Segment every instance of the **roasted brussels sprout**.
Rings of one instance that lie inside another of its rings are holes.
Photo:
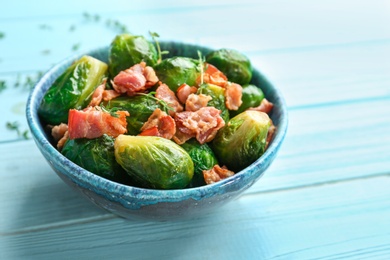
[[[246,110],[251,107],[256,107],[260,105],[262,100],[264,99],[264,94],[262,90],[256,86],[251,84],[246,85],[242,86],[243,90],[242,91],[242,103],[238,110],[234,111],[232,110],[228,112],[230,112],[230,116],[233,117]]]
[[[67,123],[68,119],[68,113],[69,109],[81,109],[87,106],[95,89],[101,82],[107,70],[107,64],[89,56],[84,56],[74,63],[57,79],[46,93],[38,110],[39,115],[47,124],[57,125],[61,123]]]
[[[198,61],[194,59],[185,57],[174,57],[165,59],[154,67],[156,74],[161,82],[167,84],[172,91],[176,92],[179,86],[185,83],[191,86],[194,86],[198,77],[200,74],[198,65]]]
[[[219,161],[220,165],[226,165],[228,169],[237,172],[248,166],[261,156],[265,150],[268,131],[271,124],[271,121],[267,114],[259,111],[245,111],[234,117],[228,122],[224,128],[219,131],[212,143],[212,148]]]
[[[100,176],[118,182],[127,183],[128,177],[123,168],[116,162],[114,152],[114,138],[104,134],[103,136],[95,139],[88,139],[84,138],[74,139],[68,139],[65,144],[61,152],[63,155],[73,162],[87,170]]]
[[[194,165],[188,153],[181,147],[172,141],[164,138],[152,136],[139,136],[119,135],[115,141],[115,156],[118,163],[125,169],[128,174],[139,186],[147,188],[164,189],[176,189],[185,188],[190,182],[194,173]]]
[[[217,159],[214,154],[210,147],[206,144],[200,144],[196,139],[191,139],[181,145],[187,152],[190,156],[194,164],[194,175],[189,187],[196,187],[206,185],[203,175],[203,170],[208,170],[218,163]]]
[[[118,108],[129,112],[131,116],[126,117],[127,123],[127,134],[132,135],[136,135],[140,133],[140,130],[143,125],[148,119],[155,109],[159,108],[164,111],[168,112],[166,108],[153,97],[148,95],[139,95],[135,96],[121,96],[104,103],[103,104],[107,109]]]
[[[246,56],[235,50],[227,49],[221,49],[210,52],[206,57],[206,62],[211,64],[217,67],[221,71],[225,74],[229,81],[237,83],[241,85],[244,85],[249,83],[252,77],[252,67],[250,61]]]
[[[130,67],[143,61],[149,66],[153,66],[157,63],[158,57],[157,51],[155,47],[152,43],[148,41],[142,36],[136,36],[128,34],[121,34],[116,36],[110,46],[109,51],[109,72],[111,77],[115,77],[120,71],[130,68]]]
[[[208,102],[208,106],[212,106],[220,110],[221,110],[221,117],[224,119],[225,123],[229,120],[229,111],[226,106],[225,103],[225,89],[216,85],[210,84],[202,84],[198,89],[197,94],[202,94],[211,96],[213,98]]]

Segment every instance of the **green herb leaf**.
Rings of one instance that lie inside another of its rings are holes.
[[[155,43],[157,48],[158,54],[158,58],[159,56],[157,63],[160,63],[162,60],[162,55],[168,54],[170,52],[168,51],[161,51],[160,45],[157,39],[159,37],[160,37],[158,33],[149,31],[150,36],[151,36]]]
[[[0,39],[6,38],[5,37],[5,33],[4,32],[0,32]]]
[[[76,51],[79,50],[81,44],[79,43],[77,43],[72,46],[72,51]]]
[[[7,122],[6,124],[6,128],[11,131],[16,131],[18,137],[20,138],[29,139],[28,133],[30,132],[27,130],[21,132],[19,126],[20,128],[19,122],[15,121],[13,122]]]
[[[7,88],[6,83],[6,81],[2,80],[0,80],[0,93]]]

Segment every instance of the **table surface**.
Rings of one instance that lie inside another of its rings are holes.
[[[385,0],[273,1],[256,0],[192,1],[15,1],[2,2],[0,18],[0,109],[3,113],[0,120],[0,259],[122,258],[139,259],[390,259],[390,2]],[[159,222],[125,220],[98,208],[74,192],[60,180],[46,162],[31,138],[26,140],[23,135],[28,128],[25,118],[25,106],[30,87],[40,74],[68,56],[108,45],[116,34],[121,32],[124,26],[134,34],[148,35],[148,31],[159,32],[161,40],[175,40],[218,48],[223,47],[237,49],[249,56],[253,63],[284,95],[289,109],[289,130],[277,158],[261,179],[238,199],[210,214],[186,220]],[[7,128],[7,123],[19,123],[18,131]]]

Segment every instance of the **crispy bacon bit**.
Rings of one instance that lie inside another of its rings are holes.
[[[159,136],[167,139],[171,139],[174,135],[176,131],[176,125],[174,119],[163,111],[162,111],[158,108],[157,108],[148,119],[148,121],[144,123],[144,124],[141,129],[141,131],[142,131],[140,135],[149,136]]]
[[[114,117],[109,113],[103,111],[98,107],[90,107],[82,111],[71,109],[69,112],[68,126],[69,136],[70,139],[81,138],[86,138],[90,139],[99,137],[105,134],[114,137],[127,132],[127,124],[126,117],[130,114],[126,111],[117,111],[116,113],[118,117]]]
[[[65,134],[68,130],[68,125],[64,123],[60,123],[62,124],[53,127],[51,131],[51,135],[53,136],[54,140],[58,142]]]
[[[182,134],[186,136],[196,137],[197,140],[202,144],[211,141],[215,136],[218,130],[226,124],[220,115],[221,111],[213,107],[203,107],[198,110],[193,112],[191,111],[186,111],[179,113],[175,113],[175,121],[177,126],[177,130]]]
[[[189,134],[181,132],[177,127],[176,130],[175,134],[172,139],[174,141],[178,144],[181,145],[179,144],[184,144],[185,142],[195,136],[193,134]]]
[[[158,79],[152,67],[147,67],[145,62],[140,63],[135,65],[130,68],[120,72],[119,74],[115,76],[112,82],[113,87],[117,92],[122,93],[127,93],[127,95],[132,96],[139,92],[143,92],[158,82]]]
[[[276,126],[274,125],[272,121],[271,120],[271,124],[268,130],[267,138],[266,141],[266,145],[265,149],[267,149],[272,139],[274,134],[275,134],[276,128]]]
[[[266,98],[264,98],[259,106],[255,107],[252,107],[247,110],[253,110],[263,112],[268,114],[272,111],[273,107],[273,103],[269,102]]]
[[[180,112],[183,111],[183,108],[176,97],[174,92],[165,84],[161,84],[156,90],[156,92],[155,97],[164,101],[171,107],[173,108],[173,111],[169,111],[169,112],[171,116],[175,114],[176,112]]]
[[[66,131],[63,137],[58,141],[57,146],[58,150],[60,150],[61,151],[66,141],[67,141],[69,137],[69,133],[70,132]]]
[[[227,82],[227,77],[219,70],[214,66],[210,64],[206,63],[205,62],[206,69],[203,75],[203,82],[213,84],[222,87],[224,87]],[[198,76],[197,82],[198,86],[200,84],[201,80],[200,76],[199,78]]]
[[[230,83],[230,82],[225,85],[225,96],[226,100],[225,103],[226,107],[230,110],[238,110],[242,103],[242,89],[241,85],[234,83]]]
[[[212,184],[224,179],[230,177],[234,175],[234,172],[227,169],[225,166],[221,167],[219,165],[215,165],[212,169],[208,170],[202,170],[203,174],[206,184]]]
[[[159,132],[157,126],[156,126],[149,128],[143,131],[138,135],[140,136],[159,136]]]
[[[114,90],[104,90],[102,96],[103,100],[105,101],[109,101],[121,95],[122,94]]]
[[[189,95],[197,92],[197,88],[192,86],[192,87],[184,83],[177,89],[177,93],[176,93],[179,100],[182,104],[185,104],[187,99]]]
[[[196,111],[203,107],[206,107],[208,102],[212,99],[212,97],[208,95],[200,94],[199,95],[195,94],[190,94],[187,99],[185,105],[185,110],[188,111]]]
[[[106,79],[104,79],[101,85],[98,86],[95,90],[92,96],[92,98],[88,106],[98,106],[101,102],[103,97],[103,93],[105,90]]]
[[[155,85],[159,80],[153,68],[149,66],[146,66],[144,70],[143,75],[145,76],[146,82],[146,87],[150,87]],[[141,63],[142,65],[142,62]]]

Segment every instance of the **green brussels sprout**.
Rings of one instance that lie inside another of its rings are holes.
[[[143,125],[148,119],[155,109],[159,108],[164,111],[167,112],[165,107],[153,97],[148,95],[137,95],[135,96],[121,96],[104,103],[103,104],[107,109],[118,108],[129,112],[131,116],[127,117],[126,116],[128,135],[136,135],[140,133],[140,130]]]
[[[226,106],[225,103],[226,99],[225,98],[225,89],[216,85],[207,83],[208,84],[202,84],[198,89],[197,94],[202,94],[211,96],[213,98],[208,102],[208,106],[212,106],[222,111],[220,116],[224,119],[225,123],[229,121],[229,111]]]
[[[74,63],[61,75],[56,80],[45,94],[38,110],[39,115],[47,124],[57,125],[61,123],[67,123],[68,119],[68,113],[69,109],[84,109],[89,103],[93,93],[96,88],[101,82],[107,70],[107,64],[89,56],[84,56]]]
[[[198,77],[200,74],[198,64],[200,63],[196,60],[191,58],[183,57],[173,57],[162,60],[162,62],[156,65],[154,68],[157,76],[161,82],[167,84],[172,91],[176,92],[179,87],[184,83],[185,83],[191,86],[194,86]]]
[[[128,34],[121,34],[116,36],[110,46],[109,51],[109,72],[111,77],[115,77],[120,71],[130,68],[130,67],[143,61],[149,66],[153,66],[157,63],[158,57],[157,51],[155,47],[152,43],[148,41],[142,36],[136,36]]]
[[[260,105],[262,100],[264,99],[264,94],[262,90],[256,86],[251,84],[246,85],[242,86],[243,90],[242,91],[242,103],[238,110],[232,110],[228,112],[230,112],[230,116],[233,117],[237,115],[251,107],[256,107]]]
[[[217,159],[214,154],[210,147],[206,144],[200,144],[196,139],[191,139],[181,145],[187,152],[190,156],[194,164],[194,175],[189,187],[196,187],[206,185],[203,175],[203,170],[208,170],[218,163]]]
[[[115,156],[117,161],[126,171],[136,184],[142,187],[160,189],[176,189],[185,188],[190,182],[194,173],[194,165],[188,153],[181,147],[172,141],[161,137],[149,136],[139,136],[119,135],[115,141]]]
[[[259,111],[245,111],[234,117],[227,123],[225,127],[220,130],[212,142],[212,148],[219,161],[220,165],[226,165],[228,169],[237,172],[248,166],[260,157],[265,151],[268,130],[271,124],[271,121],[267,114]]]
[[[229,81],[237,83],[241,85],[244,85],[249,83],[252,77],[252,67],[250,61],[246,56],[239,52],[235,50],[227,49],[221,49],[213,51],[206,56],[206,62],[211,64],[217,67],[221,71],[225,74]]]
[[[65,144],[61,152],[65,157],[85,169],[107,179],[124,183],[127,183],[129,178],[123,168],[116,162],[114,152],[114,138],[104,134],[102,137],[91,139],[82,138],[76,139],[68,139]]]

